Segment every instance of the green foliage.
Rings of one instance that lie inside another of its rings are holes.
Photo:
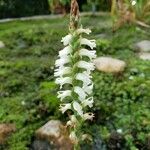
[[[0,38],[6,45],[6,47],[0,50],[0,117],[0,123],[14,123],[18,130],[10,136],[4,148],[10,150],[24,150],[29,149],[30,143],[31,145],[36,130],[50,119],[59,119],[64,120],[64,116],[58,111],[59,102],[56,96],[56,93],[58,89],[54,83],[54,78],[53,74],[54,70],[54,61],[60,49],[64,47],[60,44],[61,37],[67,33],[67,19],[59,18],[60,19],[21,21],[16,21],[0,24]],[[87,16],[82,18],[83,25],[92,28],[94,36],[90,38],[97,38],[97,52],[98,56],[110,55],[115,58],[119,58],[127,62],[126,70],[122,73],[118,74],[108,74],[96,71],[93,74],[95,86],[94,94],[95,106],[94,108],[95,116],[94,122],[89,122],[84,129],[94,137],[93,142],[87,143],[85,149],[102,149],[106,150],[109,145],[113,143],[114,145],[118,143],[121,145],[123,150],[133,149],[148,149],[147,143],[150,136],[150,114],[149,108],[150,86],[150,78],[149,61],[140,60],[136,55],[132,47],[135,42],[145,39],[149,39],[150,35],[148,31],[132,26],[126,26],[120,29],[116,33],[111,33],[110,19],[108,15],[97,17],[91,17]],[[117,139],[113,135],[118,129],[122,130],[120,142],[112,141]],[[102,32],[106,34],[104,38],[99,36]]]
[[[132,45],[135,41],[141,38],[147,38],[148,34],[142,34],[143,30],[136,30],[136,28],[128,26],[128,33],[125,33],[127,27],[125,27],[112,35],[114,37],[111,39],[97,39],[97,52],[99,56],[107,55],[111,55],[118,58],[125,60],[127,64],[127,68],[123,73],[119,74],[109,74],[95,71],[94,75],[94,79],[95,87],[94,91],[95,107],[95,113],[96,115],[95,120],[96,124],[99,124],[99,129],[102,137],[108,147],[111,143],[112,145],[111,141],[117,139],[113,138],[113,133],[121,129],[121,135],[123,139],[120,141],[125,140],[125,145],[120,146],[123,149],[133,149],[133,150],[145,148],[148,149],[147,141],[149,137],[150,130],[150,126],[149,122],[150,118],[149,104],[150,92],[150,78],[149,61],[139,60],[133,52]],[[135,37],[133,40],[133,33]],[[113,145],[115,146],[116,141]]]

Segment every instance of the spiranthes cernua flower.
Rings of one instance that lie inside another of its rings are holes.
[[[78,4],[77,4],[76,0],[72,0],[71,11],[70,31],[69,34],[62,38],[61,42],[64,44],[65,48],[59,51],[58,59],[56,60],[55,65],[56,70],[55,68],[54,76],[56,77],[56,81],[55,81],[60,87],[60,91],[58,91],[58,96],[57,96],[60,100],[61,101],[60,110],[64,114],[67,110],[71,110],[72,114],[69,121],[67,122],[67,126],[73,127],[76,128],[80,123],[85,121],[86,120],[92,120],[94,116],[94,114],[90,112],[85,112],[85,108],[87,107],[91,108],[93,107],[93,103],[94,101],[92,95],[93,85],[91,73],[95,68],[95,67],[92,60],[97,57],[96,56],[96,51],[93,49],[97,47],[96,46],[95,40],[90,40],[84,37],[84,35],[88,35],[92,32],[91,31],[90,29],[85,29],[80,25],[79,24]],[[79,140],[80,136],[76,131],[77,130],[72,130],[70,134],[70,138],[76,143]]]

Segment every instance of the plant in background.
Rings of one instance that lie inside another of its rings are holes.
[[[70,4],[70,0],[59,0],[62,5],[65,6],[65,5]]]
[[[150,1],[148,0],[141,0],[135,1],[137,0],[132,0],[130,4],[131,6],[132,4],[132,9],[133,9],[136,15],[136,19],[142,21],[146,22],[145,21],[145,20],[149,15],[150,17]]]
[[[92,13],[95,14],[96,10],[96,6],[98,5],[99,1],[97,0],[89,0],[87,1],[92,7]]]
[[[67,122],[67,126],[69,126],[71,131],[70,132],[70,138],[75,145],[75,149],[79,149],[79,141],[85,139],[86,135],[80,130],[85,120],[92,120],[94,116],[94,114],[90,112],[87,112],[87,107],[92,108],[93,104],[93,100],[92,93],[93,85],[91,73],[95,68],[93,63],[92,62],[93,58],[97,57],[96,56],[96,51],[92,49],[94,49],[96,46],[95,40],[89,40],[85,38],[83,38],[83,34],[89,34],[92,32],[88,29],[84,29],[80,23],[79,18],[79,9],[78,4],[76,0],[72,0],[71,4],[70,27],[70,33],[66,36],[62,38],[62,41],[65,47],[63,50],[59,51],[59,59],[57,60],[56,61],[55,65],[56,67],[54,75],[56,78],[56,84],[60,84],[60,91],[58,91],[58,97],[62,103],[60,106],[60,110],[64,113],[69,110],[73,113],[69,116],[70,120]],[[88,50],[87,48],[89,48],[93,50]]]
[[[116,29],[122,26],[127,23],[136,24],[146,27],[150,27],[146,24],[146,17],[147,19],[149,14],[150,16],[150,1],[148,0],[122,0],[118,1],[116,0],[112,0],[111,14],[112,16],[113,21],[114,29]]]
[[[70,5],[70,0],[48,0],[49,4],[50,10],[52,13],[52,14],[57,13],[61,13],[66,14],[66,10],[67,12],[66,7],[66,6]]]

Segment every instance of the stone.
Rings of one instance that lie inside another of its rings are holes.
[[[1,40],[0,42],[0,48],[4,48],[5,46],[5,45]]]
[[[150,53],[139,53],[139,58],[140,58],[144,60],[150,60]]]
[[[126,63],[124,61],[117,59],[116,59],[109,57],[98,57],[100,58],[96,58],[94,61],[94,65],[95,64],[97,70],[108,73],[118,73],[123,72],[126,66]]]
[[[52,147],[50,146],[49,142],[41,140],[35,140],[32,144],[30,150],[52,150]]]
[[[48,122],[43,126],[37,130],[35,134],[36,134],[36,138],[39,140],[44,140],[49,142],[51,146],[56,148],[58,150],[71,150],[73,149],[73,145],[70,139],[69,138],[68,133],[66,129],[62,124],[60,121],[56,120],[52,120]]]
[[[125,141],[123,135],[118,133],[114,131],[113,131],[110,136],[108,140],[108,149],[114,150],[118,150],[122,149],[123,146],[124,148]]]
[[[97,38],[99,38],[104,39],[108,37],[106,34],[102,33],[101,34],[97,34],[96,37]]]
[[[0,124],[0,144],[4,144],[7,139],[8,136],[12,133],[16,131],[16,128],[14,124],[6,124],[2,123],[4,124]]]
[[[136,49],[141,52],[150,52],[150,41],[147,40],[143,40],[143,41],[136,43],[135,46]]]

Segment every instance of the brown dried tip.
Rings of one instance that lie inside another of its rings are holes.
[[[77,1],[78,0],[72,0],[71,3],[70,17],[70,29],[76,29],[78,27],[79,17],[79,7]]]

